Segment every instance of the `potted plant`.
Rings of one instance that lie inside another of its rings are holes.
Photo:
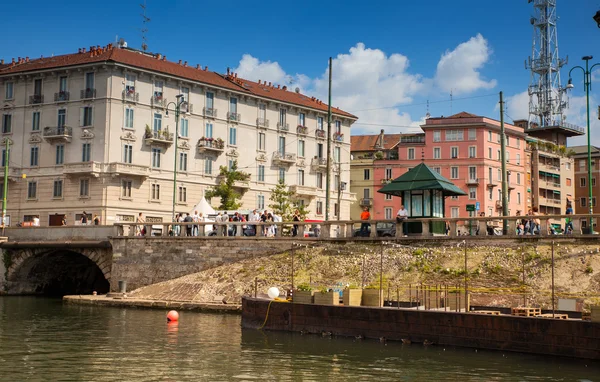
[[[312,304],[313,300],[313,292],[311,287],[307,283],[303,283],[298,285],[294,291],[293,290],[292,301],[295,303]]]
[[[362,290],[361,303],[362,306],[379,306],[379,307],[383,305],[383,298],[380,299],[380,290],[379,285],[370,284],[366,288]]]
[[[343,292],[343,306],[360,306],[362,301],[362,294],[363,290],[358,288],[355,284],[353,284],[346,287]]]
[[[170,136],[169,130],[169,126],[167,126],[163,131],[163,135],[165,140],[169,140]]]
[[[325,305],[339,305],[339,292],[335,291],[330,291],[326,288],[321,288],[318,293],[314,293],[314,304]]]
[[[146,124],[145,127],[145,138],[150,138],[154,135],[153,134],[152,130],[148,124]]]

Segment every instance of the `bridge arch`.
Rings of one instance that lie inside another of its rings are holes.
[[[5,250],[6,282],[6,291],[11,294],[39,294],[54,295],[77,294],[90,294],[94,291],[100,293],[107,293],[110,288],[109,284],[111,267],[111,259],[110,252],[102,249],[92,248],[24,248],[15,250]]]

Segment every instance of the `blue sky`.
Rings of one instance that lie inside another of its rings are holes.
[[[525,92],[531,78],[523,63],[531,53],[533,31],[529,21],[534,7],[525,0],[484,1],[480,0],[380,1],[320,1],[286,2],[269,0],[258,2],[237,1],[217,2],[147,0],[149,50],[166,54],[169,60],[186,60],[191,64],[208,65],[211,70],[222,72],[228,67],[235,68],[243,76],[301,87],[303,91],[326,99],[326,69],[328,56],[334,57],[334,104],[358,115],[361,120],[353,127],[353,133],[373,133],[382,128],[389,132],[415,131],[405,126],[417,126],[427,112],[426,101],[431,100],[429,111],[434,116],[451,114],[449,89],[453,89],[452,113],[464,110],[498,119],[497,94],[502,89],[507,99],[507,116],[514,118],[527,117]],[[122,1],[84,2],[68,0],[57,3],[43,1],[13,2],[3,6],[3,31],[14,31],[0,40],[0,57],[7,59],[19,56],[39,57],[76,51],[80,47],[113,42],[117,35],[126,39],[131,47],[141,46],[141,1]],[[599,45],[600,31],[591,17],[600,7],[599,0],[557,0],[559,49],[562,57],[569,56],[569,65],[562,71],[562,83],[566,84],[569,68],[580,63],[583,55],[595,55],[600,63]],[[578,72],[574,77],[576,87],[571,95],[570,122],[585,124],[582,77]],[[594,126],[599,128],[595,112],[600,96],[592,98]],[[593,134],[594,143],[600,144],[600,134]],[[446,57],[446,65],[440,70],[441,57]],[[600,92],[600,83],[591,90]]]

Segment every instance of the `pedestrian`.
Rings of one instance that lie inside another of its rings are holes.
[[[565,234],[572,234],[574,229],[573,224],[573,220],[570,216],[565,219]],[[571,203],[567,200],[567,205],[566,212],[565,210],[566,215],[573,215],[574,213]]]
[[[266,223],[268,214],[267,211],[268,210],[264,210],[260,217],[260,221],[263,223]],[[261,228],[262,228],[262,230],[263,236],[267,236],[268,230],[268,226],[265,224],[263,224]]]
[[[186,215],[184,219],[184,223],[186,223],[185,228],[186,226],[186,235],[188,236],[192,236],[193,234],[193,226],[188,223],[194,222],[193,221],[192,215],[191,217],[189,213],[186,213]]]
[[[199,226],[195,224],[193,227],[192,235],[194,236],[198,236],[199,230]],[[195,210],[193,215],[192,216],[193,222],[199,222],[199,217],[198,212],[199,211]]]
[[[81,224],[83,225],[87,225],[88,223],[88,217],[86,212],[84,211],[83,210],[82,216],[80,220]]]
[[[93,218],[93,221],[94,225],[98,226],[100,223],[100,218],[96,213]]]
[[[398,211],[396,218],[396,222],[401,224],[402,225],[403,235],[405,237],[407,237],[408,229],[407,218],[408,220],[408,212],[403,204],[401,204],[400,208]]]
[[[236,223],[240,221],[239,215],[240,214],[236,211],[233,216],[231,220],[232,220],[232,222]],[[238,228],[237,224],[233,224],[232,227],[232,236],[237,236],[237,232]]]
[[[302,220],[301,219],[300,213],[298,209],[297,208],[294,212],[292,219],[294,222],[298,222]],[[298,235],[298,230],[299,226],[298,224],[294,224],[292,230],[292,236],[294,236],[294,237]]]
[[[68,225],[67,224],[66,216],[63,216],[61,221],[61,225],[64,226]]]
[[[370,223],[367,222],[369,221],[371,216],[370,215],[369,209],[368,207],[364,207],[363,211],[360,216],[360,217],[363,222],[361,223],[360,234],[361,237],[368,237],[369,235]]]
[[[142,212],[139,212],[136,222],[138,225],[136,226],[138,233],[137,231],[138,236],[145,236],[146,234],[146,228],[144,224],[145,222]]]
[[[534,206],[531,211],[533,212],[531,214],[533,217],[530,223],[530,233],[531,235],[535,235],[537,231],[538,236],[540,234],[541,224],[541,220],[536,216],[539,216],[538,207]]]

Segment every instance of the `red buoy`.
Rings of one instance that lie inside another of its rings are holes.
[[[168,312],[167,317],[167,321],[170,322],[174,322],[178,321],[179,317],[178,311],[172,310]]]

